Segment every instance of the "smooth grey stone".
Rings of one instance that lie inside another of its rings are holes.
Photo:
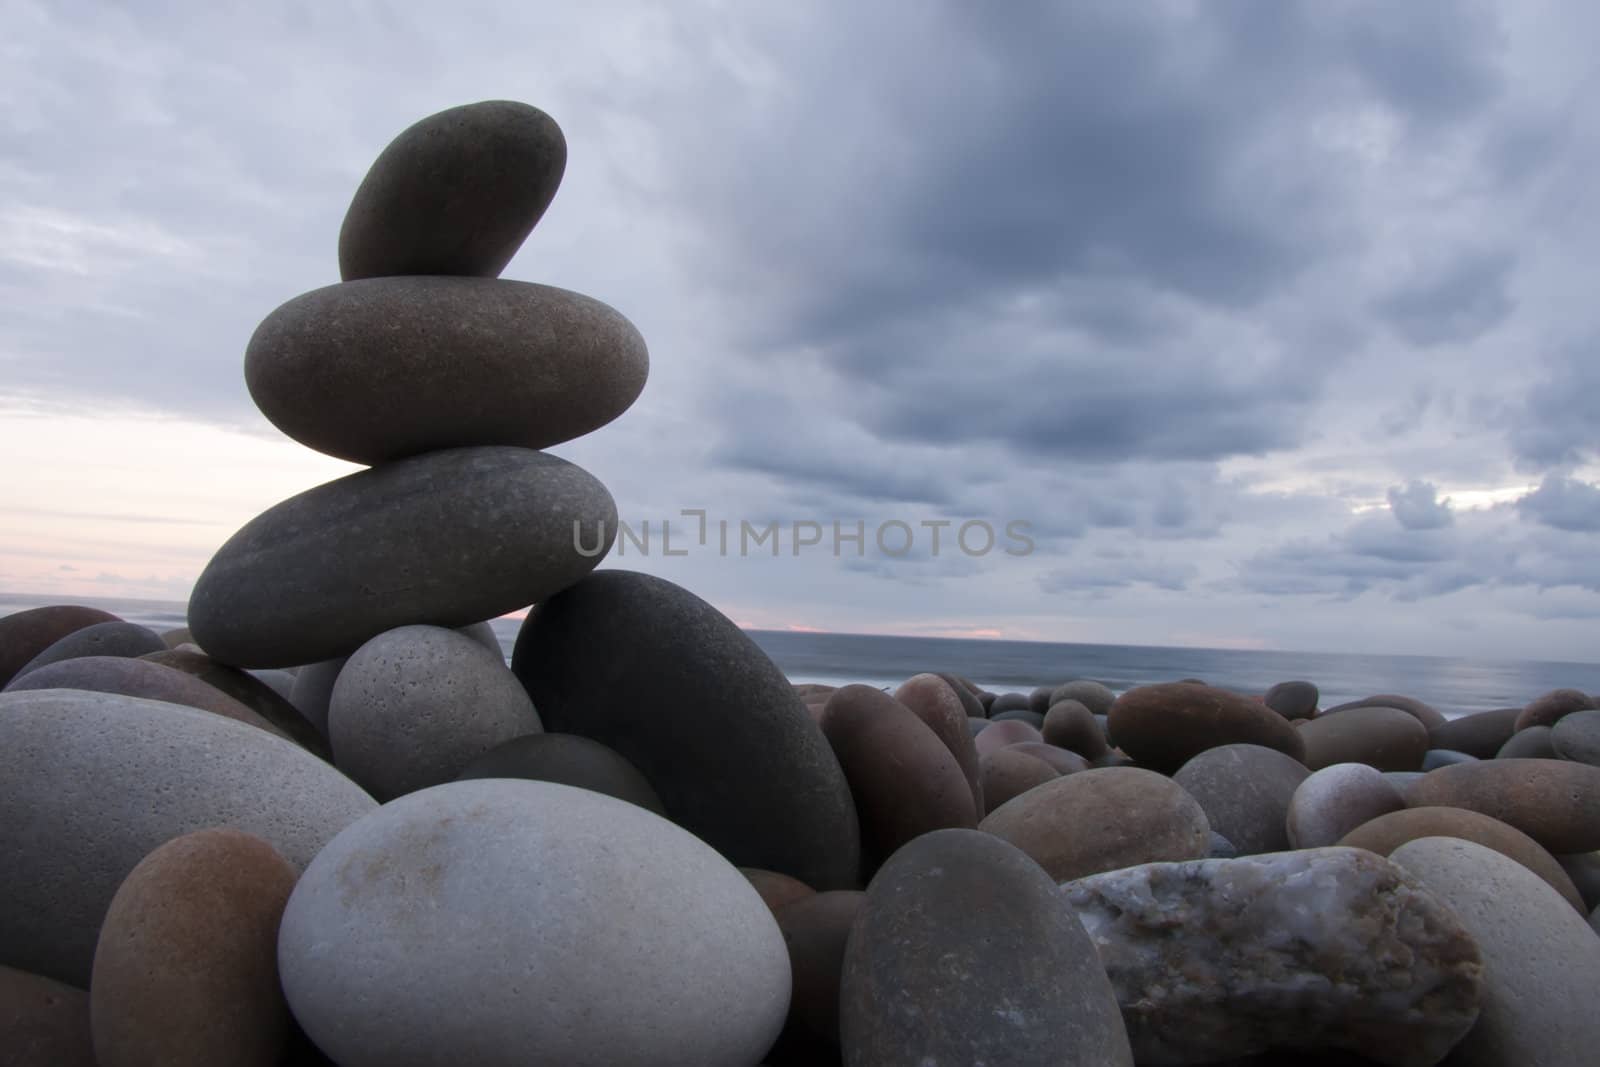
[[[1456,751],[1440,749],[1430,749],[1425,752],[1421,768],[1424,773],[1440,767],[1460,763],[1476,762],[1478,758],[1468,754]]]
[[[1134,1063],[1114,997],[1085,931],[1059,901],[1054,883],[1035,863],[1007,844],[974,830],[946,829],[920,836],[895,853],[872,880],[846,946],[840,993],[841,1043],[845,1063],[854,1067],[917,1067],[934,1064],[1003,1064],[1013,1067],[1052,1064],[1087,1064],[1129,1067]]]
[[[1553,731],[1552,727],[1545,725],[1537,725],[1518,730],[1500,749],[1495,755],[1495,759],[1555,759],[1560,758],[1555,750],[1552,737]]]
[[[615,419],[640,395],[648,373],[648,353],[639,332],[616,310],[587,296],[551,286],[505,280],[427,276],[375,278],[320,288],[291,299],[263,320],[248,343],[245,364],[246,385],[261,412],[284,433],[312,449],[359,463],[374,464],[441,449],[480,445],[513,445],[536,450],[579,437]]]
[[[488,778],[518,778],[545,781],[596,791],[634,804],[663,817],[667,815],[658,795],[641,773],[619,753],[591,739],[572,734],[532,733],[503,742],[469,762],[457,775],[457,780]]]
[[[0,618],[0,687],[10,681],[21,668],[51,644],[75,631],[97,623],[121,621],[117,616],[103,610],[79,605],[62,604],[38,607],[12,613]]]
[[[118,885],[145,855],[172,837],[213,826],[228,825],[265,839],[297,867],[302,867],[343,827],[376,807],[372,798],[331,766],[286,740],[204,711],[141,698],[68,690],[0,694],[0,751],[7,752],[8,772],[0,778],[0,854],[6,857],[7,876],[0,879],[0,962],[86,987],[101,922]]]
[[[1476,942],[1483,958],[1483,992],[1479,1020],[1450,1056],[1451,1067],[1504,1067],[1511,1064],[1575,1064],[1586,1062],[1600,1043],[1600,1017],[1593,1009],[1594,990],[1600,987],[1600,939],[1555,890],[1521,864],[1481,845],[1455,838],[1433,837],[1411,841],[1396,850],[1391,858],[1455,913]]]
[[[792,986],[783,936],[766,904],[744,876],[695,836],[639,807],[589,790],[529,780],[487,779],[445,784],[402,797],[356,822],[323,849],[296,885],[282,919],[278,944],[282,986],[295,1017],[311,1038],[343,1067],[416,1067],[445,1063],[492,1067],[521,1067],[532,1062],[590,1067],[681,1063],[749,1067],[767,1050],[783,1026]]]
[[[1437,1064],[1477,1019],[1482,969],[1473,938],[1458,919],[1397,865],[1361,849],[1322,848],[1243,858],[1150,864],[1083,878],[1062,886],[1062,896],[1093,939],[1117,996],[1140,1067],[1215,1062],[1277,1048],[1345,1048],[1397,1067]]]
[[[1116,694],[1108,687],[1099,682],[1086,679],[1079,679],[1064,683],[1053,690],[1050,699],[1052,705],[1068,700],[1075,700],[1082,704],[1097,716],[1107,715],[1116,698]]]
[[[1030,709],[1029,697],[1023,693],[1009,692],[997,696],[987,709],[990,719],[996,718],[1005,713],[1017,711],[1026,711]]]
[[[286,670],[280,669],[260,669],[248,673],[267,686],[285,700],[289,700],[295,681],[295,675]]]
[[[789,874],[817,890],[856,888],[861,865],[861,837],[851,793],[837,757],[777,666],[730,620],[685,589],[661,578],[608,568],[539,603],[521,626],[513,654],[513,670],[522,680],[548,730],[590,737],[616,750],[639,769],[659,795],[670,817],[723,853],[733,864]]]
[[[1296,789],[1311,774],[1304,765],[1279,751],[1257,745],[1235,744],[1209,749],[1191,758],[1172,778],[1200,804],[1212,830],[1225,836],[1242,855],[1281,851],[1290,847],[1285,826],[1289,806]]]
[[[456,628],[457,632],[475,641],[494,654],[504,662],[506,658],[498,637],[489,621],[480,621],[469,625]]]
[[[1213,830],[1210,834],[1209,845],[1206,858],[1218,859],[1225,858],[1234,858],[1238,856],[1238,849],[1228,838]]]
[[[969,717],[967,720],[970,736],[974,738],[982,731],[991,724],[987,718],[973,717]]]
[[[328,714],[331,695],[339,674],[349,657],[345,655],[303,665],[295,674],[295,684],[291,692],[291,703],[325,738],[328,734]]]
[[[1493,758],[1498,750],[1515,733],[1515,723],[1522,708],[1504,708],[1470,714],[1449,720],[1441,726],[1430,729],[1430,747],[1464,752],[1482,759]]]
[[[1426,729],[1431,730],[1444,726],[1448,722],[1441,712],[1424,702],[1408,696],[1392,694],[1378,694],[1323,710],[1316,718],[1365,707],[1385,707],[1403,711],[1419,721]]]
[[[592,570],[616,534],[616,511],[609,492],[589,473],[553,456],[521,448],[483,447],[440,451],[358,472],[294,496],[256,517],[220,548],[194,586],[189,605],[189,622],[202,646],[216,659],[239,666],[270,667],[311,662],[348,654],[379,632],[414,623],[454,627],[484,620],[547,598]],[[605,528],[595,556],[579,551],[594,545],[598,524]]]
[[[497,276],[509,263],[552,201],[564,172],[568,150],[560,126],[545,112],[521,102],[492,100],[451,108],[423,119],[403,131],[379,155],[358,188],[342,223],[337,251],[343,280],[392,275],[456,275]]]
[[[16,672],[15,679],[47,665],[84,656],[108,656],[135,658],[149,653],[167,650],[167,646],[155,632],[145,627],[119,620],[92,624],[68,633],[42,650]]]
[[[1600,766],[1600,710],[1586,710],[1571,713],[1561,718],[1551,730],[1550,741],[1555,754],[1560,758],[1592,765]]]
[[[1291,798],[1286,816],[1285,827],[1290,847],[1300,849],[1332,846],[1358,827],[1374,819],[1406,807],[1401,793],[1385,774],[1366,764],[1344,763],[1330,766],[1312,773],[1299,784]]]
[[[1265,704],[1288,719],[1310,719],[1316,714],[1320,693],[1316,685],[1308,681],[1298,680],[1278,683],[1269,688],[1263,699]]]
[[[1420,781],[1430,772],[1414,771],[1383,771],[1382,776],[1387,781],[1400,793],[1403,798],[1407,796],[1411,786]]]
[[[1012,720],[1025,722],[1037,730],[1042,729],[1044,717],[1038,713],[1027,709],[1014,709],[991,715],[991,721],[995,722]]]
[[[417,625],[388,630],[360,646],[339,673],[329,704],[328,728],[336,765],[381,801],[452,780],[471,761],[507,740],[542,731],[542,724],[524,688],[497,653],[457,630]]]

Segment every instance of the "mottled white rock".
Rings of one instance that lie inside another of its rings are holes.
[[[1477,1016],[1482,967],[1472,938],[1450,911],[1393,863],[1361,849],[1325,848],[1240,858],[1150,864],[1092,876],[1062,885],[1062,893],[1093,940],[1115,988],[1138,1064],[1149,1066],[1212,1063],[1276,1048],[1343,1048],[1390,1067],[1432,1067],[1468,1031]]]
[[[1290,800],[1286,821],[1287,835],[1291,847],[1299,849],[1332,846],[1357,827],[1373,819],[1405,807],[1404,801],[1395,785],[1381,772],[1366,764],[1341,762],[1314,772],[1300,783]]]

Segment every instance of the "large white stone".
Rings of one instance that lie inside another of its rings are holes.
[[[279,969],[291,1009],[309,1036],[343,1067],[594,1065],[685,1064],[744,1067],[758,1062],[782,1028],[791,992],[786,945],[772,915],[745,877],[700,839],[640,807],[590,791],[544,782],[487,778],[447,784],[404,796],[347,828],[318,855],[293,892],[280,927]]]

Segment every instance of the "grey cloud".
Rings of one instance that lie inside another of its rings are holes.
[[[1597,425],[1596,400],[1600,393],[1600,337],[1592,336],[1563,350],[1506,415],[1510,425],[1508,437],[1517,458],[1525,469],[1542,470],[1579,464],[1600,452],[1600,429]]]
[[[1433,274],[1409,281],[1377,301],[1376,311],[1408,341],[1420,347],[1470,342],[1506,320],[1516,305],[1507,291],[1515,262],[1515,255],[1503,249],[1459,258]]]
[[[1138,585],[1146,585],[1167,591],[1183,591],[1199,572],[1194,565],[1185,561],[1162,558],[1148,558],[1143,553],[1104,548],[1091,558],[1072,562],[1040,574],[1035,581],[1041,592],[1051,595],[1081,593],[1093,596]]]
[[[1391,513],[1400,526],[1407,530],[1430,530],[1449,526],[1453,521],[1453,514],[1448,500],[1437,500],[1437,487],[1429,482],[1413,481],[1403,488],[1397,487],[1390,488],[1387,492]]]
[[[1600,531],[1600,486],[1568,477],[1551,475],[1546,477],[1535,491],[1519,499],[1515,505],[1523,515],[1535,521],[1560,530],[1584,532]]]

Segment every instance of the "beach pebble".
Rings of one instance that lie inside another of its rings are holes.
[[[1004,1064],[1010,1067],[1067,1063],[1114,1067],[1133,1067],[1127,1038],[1109,983],[1081,926],[1059,902],[1055,884],[1028,857],[993,837],[966,830],[942,830],[919,838],[895,854],[872,881],[846,946],[840,1003],[844,1063],[853,1067],[918,1067],[935,1064]]]
[[[1503,708],[1466,715],[1429,730],[1431,748],[1458,751],[1483,759],[1493,758],[1501,747],[1515,733],[1515,723],[1521,712],[1521,708]]]
[[[1352,830],[1338,842],[1342,846],[1362,848],[1387,857],[1406,842],[1427,837],[1452,837],[1470,841],[1491,849],[1523,865],[1556,890],[1574,909],[1586,914],[1581,896],[1570,878],[1553,856],[1526,834],[1501,821],[1471,810],[1452,807],[1415,807],[1384,814]]]
[[[1305,766],[1279,751],[1255,745],[1235,744],[1209,749],[1191,759],[1173,775],[1173,781],[1191,795],[1203,809],[1211,829],[1227,837],[1241,856],[1280,851],[1290,847],[1286,829],[1286,817],[1294,792],[1310,773]]]
[[[1268,689],[1263,699],[1264,704],[1288,719],[1310,719],[1315,715],[1320,697],[1319,687],[1308,681],[1296,680],[1277,683]]]
[[[404,130],[378,156],[358,188],[344,218],[338,241],[339,272],[344,280],[391,275],[454,275],[497,276],[509,263],[552,201],[564,172],[568,150],[561,129],[549,115],[529,105],[513,101],[493,100],[450,108],[423,119]]]
[[[1449,1057],[1450,1067],[1497,1067],[1588,1063],[1600,1043],[1600,1017],[1593,1009],[1594,990],[1600,987],[1600,942],[1583,918],[1561,902],[1558,894],[1524,866],[1480,845],[1455,838],[1431,837],[1409,842],[1393,852],[1392,858],[1449,908],[1470,933],[1483,957],[1482,1009],[1476,1024]]]
[[[1060,775],[1074,773],[1090,769],[1091,763],[1076,753],[1045,742],[1024,742],[1013,743],[1000,751],[1011,751],[1024,753],[1048,764]]]
[[[1478,758],[1465,753],[1441,749],[1429,749],[1424,754],[1422,764],[1420,769],[1425,772],[1437,769],[1444,766],[1460,763],[1474,762]]]
[[[225,824],[264,838],[297,867],[305,865],[338,830],[376,806],[371,797],[325,762],[267,732],[193,709],[133,697],[65,690],[0,694],[0,751],[7,752],[8,770],[0,779],[0,854],[6,857],[8,876],[0,880],[0,961],[78,985],[88,984],[95,943],[105,911],[121,882],[141,859],[168,839],[196,830]]]
[[[639,396],[648,374],[648,350],[636,329],[617,310],[587,296],[554,287],[514,281],[426,276],[375,278],[316,289],[284,303],[257,327],[246,352],[245,373],[250,395],[267,419],[295,441],[326,454],[362,464],[376,464],[442,449],[489,445],[542,449],[587,434],[620,416]]]
[[[1427,774],[1404,794],[1409,807],[1443,806],[1465,808],[1496,818],[1522,831],[1553,854],[1600,850],[1600,768],[1566,761],[1542,759],[1499,759],[1445,767]]]
[[[1555,858],[1572,882],[1584,904],[1585,909],[1592,910],[1600,906],[1600,852],[1584,852],[1555,855]]]
[[[981,761],[984,794],[992,804],[998,807],[1036,786],[1059,777],[1060,773],[1052,766],[1039,758],[1018,750],[1017,746],[1009,746],[984,755]]]
[[[858,891],[830,891],[802,898],[779,909],[775,917],[787,945],[792,976],[792,994],[786,1028],[837,1047],[840,1036],[840,990],[846,945],[853,925],[866,900],[866,894]]]
[[[1052,685],[1036,686],[1028,695],[1030,710],[1042,716],[1046,713],[1051,704],[1051,698],[1056,687]]]
[[[1098,715],[1107,715],[1116,699],[1116,695],[1110,688],[1099,682],[1087,679],[1076,679],[1057,686],[1052,692],[1049,703],[1053,706],[1067,700],[1073,700],[1082,704],[1092,713]]]
[[[1347,709],[1334,714],[1325,713],[1304,724],[1298,731],[1305,744],[1305,766],[1315,770],[1341,763],[1364,763],[1383,771],[1409,771],[1419,769],[1429,745],[1428,731],[1416,717],[1401,709],[1375,705]]]
[[[542,724],[524,688],[498,655],[456,630],[418,625],[393,629],[368,640],[351,657],[339,673],[329,704],[328,728],[336,765],[381,802],[454,779],[469,762],[501,743],[542,730]]]
[[[1550,740],[1555,754],[1560,758],[1591,765],[1600,766],[1600,710],[1586,710],[1572,713],[1564,717],[1552,728]]]
[[[781,910],[789,904],[815,894],[815,890],[789,875],[755,868],[738,868],[775,916]]]
[[[1050,780],[990,812],[978,827],[1020,848],[1058,882],[1143,863],[1201,858],[1208,853],[1210,828],[1203,809],[1186,791],[1169,779],[1148,770],[1122,767],[1090,770]]]
[[[116,615],[91,607],[75,605],[48,605],[12,613],[0,618],[0,687],[9,682],[20,669],[46,648],[71,633],[95,624],[121,621]]]
[[[1410,788],[1425,777],[1425,772],[1419,771],[1389,771],[1381,772],[1383,777],[1404,797],[1408,796]]]
[[[975,740],[977,736],[990,725],[990,721],[986,718],[969,717],[967,720],[967,726],[970,737]]]
[[[981,818],[987,809],[982,787],[978,753],[972,739],[974,735],[962,703],[948,682],[934,674],[926,673],[911,677],[894,692],[895,699],[912,711],[935,734],[951,753],[965,776],[974,799],[975,818]]]
[[[975,749],[980,758],[986,754],[1020,742],[1038,742],[1043,740],[1040,732],[1029,723],[1015,720],[986,720],[989,724],[987,728],[978,732],[974,739]],[[988,804],[991,811],[994,804]]]
[[[1535,725],[1520,729],[1503,745],[1495,755],[1495,759],[1560,759],[1555,749],[1552,736],[1553,728],[1546,725]]]
[[[1099,758],[1107,753],[1109,747],[1098,722],[1086,706],[1078,700],[1067,699],[1050,706],[1040,732],[1045,742],[1074,752],[1091,761]]]
[[[580,552],[574,526],[592,539],[603,521],[606,545],[615,534],[616,512],[606,487],[582,469],[550,455],[522,448],[478,447],[435,452],[347,475],[281,502],[249,522],[218,550],[196,583],[189,602],[189,623],[210,656],[239,667],[278,667],[347,655],[379,632],[414,623],[459,627],[546,599],[591,571],[600,559]]]
[[[1444,726],[1447,720],[1443,714],[1429,704],[1408,696],[1392,694],[1378,694],[1323,710],[1317,718],[1362,707],[1386,707],[1404,711],[1419,721],[1426,729],[1431,730]]]
[[[278,939],[283,990],[301,1027],[340,1067],[398,1067],[442,1063],[521,1067],[531,1060],[575,1067],[676,1063],[749,1067],[772,1045],[788,1012],[791,984],[788,954],[776,921],[748,881],[704,842],[642,808],[590,791],[545,782],[489,779],[439,785],[398,799],[346,828],[310,864],[290,897]]]
[[[852,794],[838,759],[778,668],[732,621],[692,593],[664,579],[608,568],[537,604],[519,631],[512,662],[548,730],[587,736],[616,750],[643,773],[673,819],[738,864],[788,873],[819,890],[859,888],[860,834]]]
[[[970,683],[956,675],[945,672],[932,672],[945,681],[961,701],[968,717],[986,718],[988,714],[988,705],[979,698],[978,692]],[[994,694],[988,694],[992,701]]]
[[[546,781],[595,791],[635,804],[663,817],[667,815],[659,797],[641,773],[619,753],[592,739],[571,734],[531,733],[502,742],[468,762],[456,776],[456,780],[487,778],[517,778]]]
[[[1041,730],[1044,716],[1029,709],[1015,709],[995,715],[991,714],[991,719],[996,722],[1007,721],[1016,721],[1025,723],[1031,726],[1036,730]]]
[[[1470,934],[1444,906],[1391,862],[1356,849],[1324,848],[1236,859],[1150,864],[1069,882],[1060,892],[1094,942],[1117,996],[1137,1062],[1142,1066],[1210,1063],[1276,1048],[1345,1048],[1392,1067],[1436,1065],[1477,1018],[1483,967]]]
[[[1123,693],[1112,706],[1108,722],[1109,741],[1143,766],[1169,775],[1205,749],[1233,743],[1254,744],[1275,749],[1303,762],[1306,749],[1298,731],[1277,713],[1265,706],[1225,690],[1197,684],[1180,682],[1140,686]]]
[[[1227,837],[1213,830],[1210,834],[1208,849],[1205,858],[1236,858],[1239,854],[1239,850]]]
[[[209,1067],[224,1063],[241,1067],[274,1067],[286,1045],[290,1018],[279,987],[276,954],[279,921],[299,871],[261,839],[234,829],[216,828],[183,835],[156,848],[131,871],[112,899],[98,940],[91,983],[91,1016],[96,1056],[101,1067],[138,1067],[155,1063],[171,1067]]]
[[[1536,726],[1551,727],[1568,715],[1577,712],[1595,709],[1595,702],[1589,695],[1580,690],[1569,688],[1562,688],[1549,691],[1536,698],[1525,706],[1516,721],[1516,729],[1520,732]]]
[[[1300,849],[1332,846],[1357,827],[1381,816],[1404,808],[1404,800],[1393,784],[1380,772],[1365,764],[1347,763],[1333,765],[1313,772],[1297,786],[1288,806],[1285,827],[1290,847]]]
[[[303,665],[295,674],[295,682],[290,698],[294,707],[326,738],[328,731],[327,719],[330,699],[339,673],[348,659],[348,654]]]
[[[287,738],[285,734],[252,710],[196,677],[154,662],[120,656],[81,656],[49,664],[27,672],[5,687],[5,693],[53,689],[70,689],[119,694],[183,705],[212,713]]]
[[[8,1067],[97,1067],[91,1038],[89,996],[85,990],[42,976],[0,964],[0,1061]]]
[[[12,682],[47,665],[83,656],[107,656],[135,658],[147,653],[165,650],[167,646],[155,632],[146,627],[123,621],[111,621],[91,624],[67,634],[42,650],[17,671]]]
[[[141,658],[192,676],[248,707],[292,740],[324,759],[331,758],[324,734],[290,701],[299,677],[284,671],[274,671],[288,680],[288,692],[280,692],[253,674],[218,662],[203,653],[172,649],[147,655]],[[323,720],[325,725],[326,697],[323,702]]]
[[[1030,701],[1028,696],[1020,693],[1008,692],[996,696],[987,709],[990,718],[996,718],[1001,715],[1009,712],[1030,710]]]
[[[286,701],[293,689],[294,675],[290,670],[274,668],[240,672],[257,680]],[[156,653],[142,658],[149,659],[153,656],[165,655],[168,653]],[[200,653],[203,658],[209,658]]]

